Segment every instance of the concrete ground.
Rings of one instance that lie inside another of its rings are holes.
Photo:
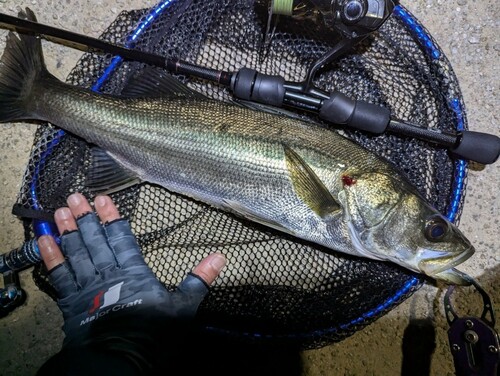
[[[301,353],[296,373],[310,376],[329,375],[453,375],[454,371],[446,333],[448,327],[442,309],[443,290],[432,286],[426,286],[400,306],[368,327],[340,343]],[[402,0],[403,4],[428,28],[451,62],[460,83],[467,109],[470,129],[499,135],[498,86],[500,43],[498,36],[500,4],[495,0]],[[35,287],[27,270],[21,274],[22,282],[29,295],[26,303],[12,314],[0,320],[0,375],[32,375],[47,357],[57,352],[63,337],[60,329],[62,319],[55,303]],[[499,195],[500,163],[469,171],[468,188],[460,227],[478,249],[476,255],[461,266],[462,270],[478,279],[492,299],[498,316],[500,304],[499,272],[500,268],[499,239]],[[155,4],[156,0],[45,0],[0,0],[0,12],[16,15],[19,6],[29,6],[37,14],[39,21],[97,37],[114,19],[120,11],[148,7]],[[10,213],[21,183],[36,126],[24,124],[0,124],[0,253],[21,245],[23,238],[21,222]],[[80,57],[80,52],[49,43],[43,43],[48,67],[57,77],[64,79]],[[470,289],[462,289],[457,305],[461,314],[477,315],[481,313],[480,302]],[[0,31],[0,52],[4,47],[5,32]],[[417,373],[423,369],[428,361],[430,372]],[[414,346],[416,337],[422,346]],[[428,357],[435,343],[432,358]]]

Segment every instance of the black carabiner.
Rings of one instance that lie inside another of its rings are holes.
[[[483,299],[483,311],[480,318],[474,317],[466,317],[460,318],[456,313],[451,303],[451,296],[456,286],[450,286],[445,294],[444,301],[445,314],[450,327],[448,331],[448,336],[457,376],[497,376],[499,361],[500,363],[500,351],[499,336],[495,329],[495,317],[493,307],[490,299],[488,295],[480,285],[473,279],[469,277],[472,284],[481,295]]]

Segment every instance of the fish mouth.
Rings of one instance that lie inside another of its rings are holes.
[[[449,252],[443,251],[424,250],[423,254],[423,258],[418,264],[419,269],[426,274],[430,276],[435,276],[440,273],[448,270],[453,268],[458,265],[464,262],[468,259],[473,255],[475,251],[474,247],[470,246],[470,247],[458,255],[456,256],[450,256]]]
[[[462,286],[469,286],[473,284],[472,278],[466,274],[454,268],[450,269],[446,270],[435,275],[434,274],[434,278],[452,284]]]

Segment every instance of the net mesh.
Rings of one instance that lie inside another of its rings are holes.
[[[246,340],[295,343],[304,348],[314,348],[342,340],[382,316],[407,298],[423,284],[422,278],[392,264],[356,258],[333,252],[327,253],[319,247],[258,226],[161,188],[145,183],[111,195],[122,214],[129,219],[147,262],[167,288],[173,289],[195,264],[214,251],[225,253],[229,263],[200,306],[197,319],[207,331]],[[235,71],[243,67],[253,68],[263,73],[283,75],[288,81],[302,81],[311,63],[334,46],[339,36],[322,26],[282,17],[270,42],[264,43],[263,35],[267,21],[267,3],[249,0],[236,1],[222,0],[180,0],[154,8],[121,13],[101,38],[118,44],[133,43],[134,48],[184,60],[211,68]],[[393,117],[434,129],[454,131],[459,120],[464,127],[465,118],[450,104],[453,100],[463,108],[458,84],[444,55],[433,56],[401,16],[394,14],[379,31],[368,38],[342,59],[321,69],[314,83],[326,91],[338,90],[352,98],[364,100],[390,108]],[[26,219],[34,218],[51,221],[54,209],[65,204],[66,197],[73,192],[81,192],[91,199],[95,195],[85,187],[84,178],[89,162],[89,145],[48,124],[38,129],[14,213]],[[449,213],[451,200],[455,200],[455,221],[460,217],[465,182],[458,185],[458,196],[452,198],[452,191],[457,189],[456,163],[445,150],[416,140],[386,135],[374,137],[355,131],[341,130],[349,137],[392,162],[439,211]],[[86,53],[68,77],[67,82],[84,87],[92,87],[110,64],[114,56]],[[100,90],[107,93],[119,94],[130,77],[144,66],[139,62],[120,62]],[[179,75],[180,80],[209,97],[225,101],[232,97],[227,89],[211,83],[195,81]],[[38,264],[33,273],[35,281],[43,291],[55,297],[42,266]],[[134,41],[130,37],[143,22],[149,22]],[[33,237],[31,225],[27,220],[27,238]],[[155,14],[154,22],[147,21],[150,14]],[[440,51],[430,38],[430,46]]]

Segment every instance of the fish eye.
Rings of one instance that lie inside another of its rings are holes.
[[[428,240],[433,242],[441,240],[445,236],[448,231],[448,224],[445,219],[438,215],[429,218],[426,222],[424,234]]]

